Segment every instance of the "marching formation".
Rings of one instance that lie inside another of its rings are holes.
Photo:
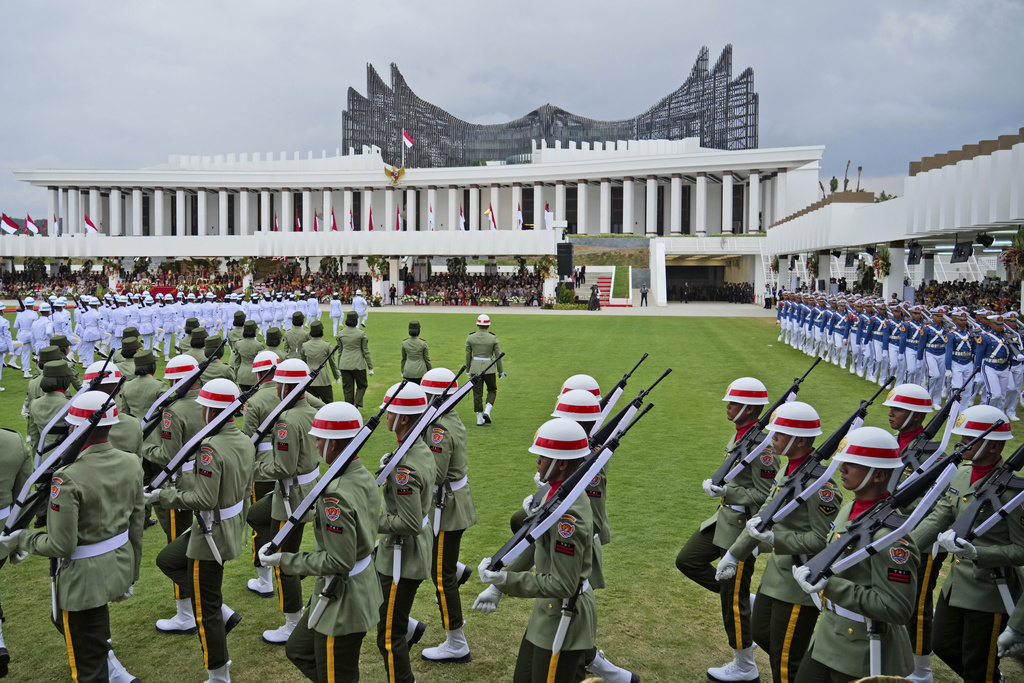
[[[29,554],[51,558],[52,620],[64,638],[72,677],[75,681],[137,682],[114,653],[108,604],[131,599],[141,574],[143,529],[159,522],[164,541],[155,562],[170,583],[137,589],[166,592],[169,615],[154,621],[159,637],[197,635],[208,682],[229,682],[232,659],[245,654],[228,636],[244,616],[224,602],[225,563],[243,556],[255,569],[246,587],[261,598],[273,598],[282,625],[262,633],[263,642],[276,645],[312,681],[356,681],[364,636],[373,626],[387,681],[414,682],[409,648],[425,634],[415,599],[421,583],[430,580],[445,633],[442,643],[422,650],[422,659],[440,664],[473,661],[459,589],[475,572],[459,560],[463,533],[477,522],[468,466],[467,430],[454,407],[472,390],[478,426],[491,425],[504,354],[485,314],[467,338],[465,364],[458,372],[435,365],[414,321],[402,350],[402,381],[388,388],[381,407],[365,420],[359,409],[373,367],[364,332],[365,310],[329,316],[344,320],[334,347],[324,341],[320,314],[290,311],[292,328],[282,336],[278,318],[248,317],[265,306],[259,302],[163,302],[141,296],[139,302],[86,300],[69,336],[48,324],[49,338],[19,367],[37,370],[25,401],[28,440],[9,429],[0,430],[1,563],[19,564]],[[612,539],[606,504],[610,458],[629,429],[652,407],[643,401],[662,377],[614,412],[635,366],[606,395],[588,374],[567,378],[528,449],[537,458],[537,473],[521,511],[513,516],[510,542],[479,563],[476,573],[485,586],[472,608],[493,614],[503,595],[535,599],[515,667],[516,682],[582,680],[588,672],[612,683],[636,683],[640,676],[614,665],[598,648],[595,591],[605,587],[601,547]],[[361,448],[382,421],[397,443],[378,463],[363,464]],[[24,300],[20,313],[48,321],[49,303]],[[333,401],[328,374],[344,384],[345,401]],[[0,678],[12,661],[0,634]],[[313,550],[302,550],[307,526],[313,527]],[[161,380],[157,378],[157,356],[168,357]],[[313,576],[312,593],[304,595],[301,578]],[[76,351],[86,368],[80,381],[73,356]]]

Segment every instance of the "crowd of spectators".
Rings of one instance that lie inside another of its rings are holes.
[[[961,280],[939,282],[934,280],[918,288],[915,293],[915,302],[931,307],[942,305],[957,306],[965,306],[973,309],[983,307],[993,310],[1002,311],[1010,309],[1019,310],[1021,289],[1020,283],[1012,283],[1005,280],[986,279],[980,282]]]
[[[754,303],[755,299],[753,286],[749,283],[726,283],[722,285],[714,285],[694,284],[685,282],[680,285],[673,284],[669,287],[667,295],[669,301],[688,303],[692,301],[722,301],[732,303]]]
[[[444,273],[434,273],[427,281],[420,283],[406,281],[405,298],[418,304],[440,303],[444,305],[493,305],[510,306],[515,304],[522,305],[538,305],[542,300],[542,285],[538,274],[530,272],[524,275],[460,275]]]

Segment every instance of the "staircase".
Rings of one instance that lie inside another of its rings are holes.
[[[596,284],[597,284],[599,292],[599,300],[602,307],[609,306],[610,302],[612,288],[613,274],[603,274],[598,276]]]

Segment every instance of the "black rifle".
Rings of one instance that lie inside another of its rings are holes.
[[[975,368],[963,386],[955,389],[951,392],[946,402],[924,427],[921,433],[910,442],[903,450],[901,456],[904,462],[916,470],[923,470],[929,465],[925,462],[928,456],[934,454],[928,451],[934,450],[937,444],[928,445],[935,440],[935,438],[948,418],[954,403],[959,402],[963,392],[972,382],[980,368]],[[892,487],[899,484],[898,477],[894,477],[890,485]]]
[[[26,310],[26,308],[25,304],[24,304],[21,296],[16,294],[16,298],[20,307],[18,311],[19,312]]]
[[[728,453],[724,462],[711,477],[712,483],[716,486],[721,486],[728,482],[727,476],[735,468],[747,464],[748,456],[756,444],[767,438],[763,432],[767,427],[774,412],[785,403],[796,398],[801,384],[822,359],[819,356],[801,377],[797,377],[787,391],[780,395],[779,399],[763,413],[755,425],[747,430],[744,434],[733,446]]]
[[[632,369],[623,375],[623,376],[611,391],[605,393],[599,402],[602,418],[612,411],[617,401],[623,392],[629,379],[636,370],[648,356],[648,353],[644,353],[642,357]]]
[[[673,371],[668,367],[650,386],[642,390],[622,409],[590,437],[590,444],[595,445],[603,444],[611,438],[619,424],[633,416],[642,406],[643,401],[664,378]]]
[[[142,430],[144,439],[149,437],[160,423],[163,411],[175,402],[186,396],[208,367],[222,350],[228,341],[224,337],[216,350],[197,366],[191,373],[180,379],[151,405],[145,414],[142,421]]]
[[[1002,502],[1001,497],[1006,491],[1015,492],[1024,491],[1024,479],[1015,475],[1024,465],[1024,446],[1021,446],[1009,457],[982,479],[975,488],[975,498],[967,508],[963,511],[950,528],[955,532],[957,537],[970,541],[984,533],[1001,518],[1006,516],[1011,509]],[[987,505],[994,512],[986,521],[983,529],[975,524],[982,511]]]
[[[834,463],[834,467],[827,468],[820,463],[832,456],[855,423],[862,422],[869,408],[895,378],[890,376],[870,399],[861,401],[858,407],[826,441],[805,457],[788,477],[786,482],[758,514],[761,520],[757,527],[757,531],[764,532],[786,516],[820,489],[831,476],[838,463]]]

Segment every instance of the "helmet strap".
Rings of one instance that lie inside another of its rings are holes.
[[[901,431],[906,428],[909,423],[913,417],[915,413],[908,411],[908,415],[902,424],[899,429]]]
[[[550,481],[550,477],[556,464],[558,461],[554,459],[551,459],[551,463],[547,469],[547,472],[541,477],[542,483],[547,483]]]
[[[795,441],[796,437],[792,435],[787,435],[791,437],[790,438],[785,447],[779,455],[785,457],[786,457],[790,449]]]
[[[860,484],[853,490],[855,493],[861,491],[870,481],[876,471],[876,467],[871,467],[868,471]]]

